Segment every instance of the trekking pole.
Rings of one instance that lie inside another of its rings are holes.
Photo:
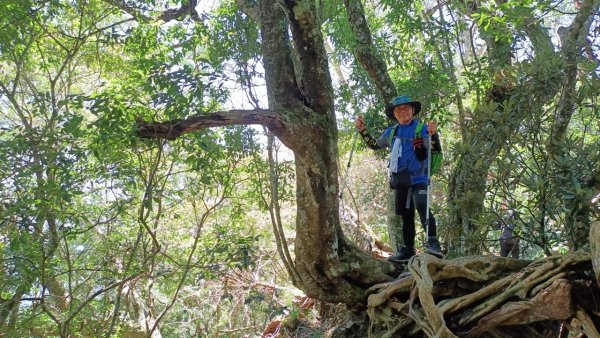
[[[356,141],[357,139],[358,131],[355,131],[353,138],[349,157],[347,165],[347,169],[343,179],[341,187],[340,186],[339,198],[342,198],[342,194],[344,189],[344,187],[347,181],[348,173],[350,168],[354,150],[355,148]]]
[[[427,161],[427,188],[426,211],[426,240],[428,240],[429,232],[430,218],[429,214],[430,214],[429,208],[430,210],[430,204],[431,182],[431,149],[432,143],[431,141],[432,135],[428,135]]]

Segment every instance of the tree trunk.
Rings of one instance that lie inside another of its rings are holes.
[[[600,221],[595,221],[597,222],[592,223],[589,236],[590,242],[591,256],[593,268],[598,285],[600,285]]]
[[[261,6],[261,29],[265,48],[264,54],[270,108],[280,113],[284,127],[279,130],[272,130],[295,154],[297,211],[296,224],[296,269],[300,275],[299,287],[312,297],[331,302],[359,303],[365,298],[364,285],[390,279],[391,265],[368,256],[345,238],[342,232],[339,219],[339,203],[337,133],[333,101],[333,92],[324,45],[312,1],[287,1],[284,10],[280,11],[275,1],[262,1]],[[292,32],[295,52],[299,55],[300,62],[294,70],[284,17],[285,12]]]

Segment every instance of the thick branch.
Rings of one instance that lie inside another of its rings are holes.
[[[292,52],[291,51],[288,22],[282,7],[277,4],[277,0],[264,0],[260,2],[260,18],[263,61],[265,72],[265,77],[269,104],[269,108],[278,110],[283,109],[288,113],[295,111],[303,105],[304,98],[297,84],[293,66]]]
[[[258,23],[260,22],[260,16],[259,9],[258,5],[248,0],[236,0],[236,3],[239,9],[244,13],[250,17],[250,18]]]
[[[149,21],[152,19],[151,18],[141,13],[141,11],[137,7],[129,5],[123,1],[115,0],[103,0],[107,3],[112,5],[129,14],[135,18],[140,21]]]
[[[159,18],[164,21],[168,22],[172,20],[182,20],[189,15],[192,20],[199,21],[200,19],[195,9],[197,4],[197,0],[188,0],[187,3],[183,3],[180,8],[176,9],[169,9],[162,12]]]
[[[162,12],[155,18],[143,14],[141,9],[135,6],[129,4],[123,0],[103,0],[112,5],[113,5],[132,16],[138,20],[147,22],[155,20],[161,20],[167,22],[173,20],[181,20],[189,15],[193,19],[191,20],[199,21],[200,19],[195,9],[197,5],[197,0],[189,0],[181,5],[179,8],[168,9]]]
[[[355,53],[359,61],[367,72],[377,88],[384,102],[389,102],[396,94],[396,88],[387,71],[387,67],[385,61],[379,52],[374,47],[372,36],[365,17],[364,9],[360,0],[344,0],[350,26],[356,39]]]
[[[553,57],[555,54],[554,49],[554,45],[552,42],[552,40],[547,28],[544,27],[538,17],[537,19],[532,12],[529,12],[524,22],[525,23],[522,28],[524,30],[532,44],[534,50],[536,54],[536,57],[546,57],[545,54],[550,53]]]
[[[305,104],[310,107],[316,112],[333,114],[333,90],[331,78],[329,71],[328,61],[321,29],[321,22],[316,14],[315,6],[315,2],[311,0],[279,0],[287,13],[295,49],[299,57],[299,67],[298,72],[301,90],[306,100]]]
[[[284,129],[284,125],[280,120],[279,115],[272,111],[259,109],[257,110],[240,110],[220,111],[204,115],[197,115],[181,120],[176,120],[165,122],[150,122],[138,121],[137,126],[136,135],[142,138],[167,139],[174,139],[184,134],[198,130],[207,128],[234,125],[260,124],[268,128],[277,135],[280,136]]]

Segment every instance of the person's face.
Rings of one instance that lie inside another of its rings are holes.
[[[404,104],[405,105],[400,105],[395,107],[394,110],[394,115],[396,119],[401,125],[405,125],[409,123],[410,123],[413,118],[414,108],[412,105]]]

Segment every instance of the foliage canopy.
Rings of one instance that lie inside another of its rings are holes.
[[[560,260],[580,278],[590,271],[587,257],[579,249],[589,250],[588,237],[592,222],[598,219],[598,195],[600,191],[599,35],[598,0],[576,2],[515,0],[438,2],[266,0],[225,0],[211,6],[202,2],[96,0],[72,1],[4,0],[0,20],[0,332],[10,335],[108,336],[202,336],[260,332],[266,322],[291,307],[290,283],[316,299],[365,307],[367,289],[409,295],[394,266],[371,257],[379,238],[387,239],[384,154],[370,155],[354,142],[353,118],[363,113],[373,133],[389,124],[381,113],[388,100],[400,92],[423,101],[424,118],[440,121],[448,164],[434,187],[434,204],[448,257],[496,253],[497,224],[506,221],[506,211],[516,209],[514,222],[527,259]],[[430,329],[444,324],[422,321],[426,324],[407,324],[410,334],[430,335]],[[388,323],[381,315],[395,306],[383,299],[381,307],[371,312],[374,324]],[[503,273],[517,273],[523,265],[493,261]],[[341,166],[357,147],[354,162],[345,169]],[[468,322],[473,333],[491,327]],[[446,320],[466,323],[468,316],[460,315]],[[566,258],[544,257],[567,252]],[[338,177],[348,177],[341,187]],[[589,319],[598,326],[598,315]]]

